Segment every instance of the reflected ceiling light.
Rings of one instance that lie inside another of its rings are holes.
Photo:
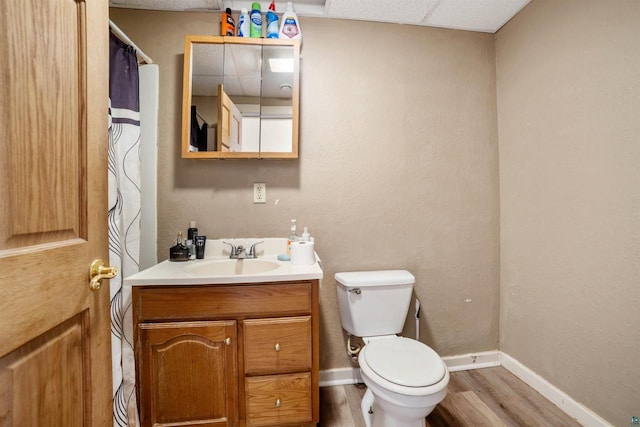
[[[279,72],[288,72],[290,73],[294,71],[294,63],[293,58],[269,58],[269,64],[271,71],[276,73]]]

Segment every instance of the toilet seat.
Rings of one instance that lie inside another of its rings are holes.
[[[389,390],[404,394],[417,395],[427,394],[439,383],[445,378],[447,369],[444,363],[437,353],[427,345],[412,339],[397,336],[392,338],[371,341],[365,345],[359,355],[359,360],[361,368],[367,376]]]

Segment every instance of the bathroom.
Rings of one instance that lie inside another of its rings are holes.
[[[415,295],[421,302],[420,338],[444,357],[495,351],[504,352],[604,419],[621,427],[640,412],[640,329],[637,322],[640,299],[640,209],[639,90],[640,56],[640,4],[631,1],[599,2],[535,0],[495,34],[393,24],[300,17],[303,39],[301,66],[300,153],[298,160],[200,161],[180,159],[182,58],[185,34],[217,34],[218,14],[110,9],[110,18],[160,65],[160,103],[158,133],[158,259],[163,260],[177,233],[193,219],[208,238],[286,236],[290,218],[310,228],[323,264],[324,278],[320,292],[320,371],[354,367],[345,352],[345,338],[340,324],[333,275],[339,271],[402,268],[416,276]],[[267,183],[267,203],[253,204],[253,182]],[[404,334],[415,336],[414,323],[406,322]]]

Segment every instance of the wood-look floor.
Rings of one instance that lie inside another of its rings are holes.
[[[426,427],[579,427],[580,424],[522,381],[502,367],[493,367],[452,373],[446,397],[426,419]],[[347,385],[343,386],[325,387],[320,389],[320,427],[365,427],[360,408],[361,399],[366,389],[364,385]]]

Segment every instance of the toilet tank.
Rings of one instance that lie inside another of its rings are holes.
[[[337,282],[337,294],[342,326],[346,331],[355,336],[362,337],[397,334],[402,331],[409,308],[415,277],[409,272],[405,270],[387,270],[379,271],[343,272],[334,274]]]

